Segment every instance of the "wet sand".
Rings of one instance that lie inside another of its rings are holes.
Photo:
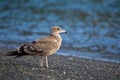
[[[58,54],[53,55],[48,58],[49,62],[49,68],[44,68],[46,67],[41,68],[40,65],[39,57],[32,57],[28,56],[19,58],[15,60],[14,61],[13,57],[4,56],[7,50],[3,49],[1,49],[0,52],[0,80],[119,80],[120,78],[120,63],[105,62],[103,61],[93,60],[76,57],[68,56],[56,55]]]

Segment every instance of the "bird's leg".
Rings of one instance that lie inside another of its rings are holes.
[[[48,60],[46,55],[45,58],[46,67],[50,67],[48,65]]]
[[[44,57],[42,55],[41,57],[41,61],[40,65],[42,68],[43,64],[43,61]]]

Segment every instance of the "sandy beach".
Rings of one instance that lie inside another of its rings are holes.
[[[19,58],[14,60],[13,57],[4,56],[7,50],[8,51],[10,50],[2,49],[0,51],[0,80],[119,80],[120,78],[120,63],[105,62],[103,61],[93,60],[76,57],[68,56],[56,55],[58,54],[53,55],[48,58],[49,62],[49,68],[42,67],[41,69],[40,65],[40,61],[39,57],[35,57],[27,56]]]

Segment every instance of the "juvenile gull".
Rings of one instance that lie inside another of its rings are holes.
[[[15,56],[15,58],[17,58],[23,56],[30,55],[34,55],[32,56],[36,55],[41,57],[41,62],[40,66],[43,66],[44,60],[47,68],[48,66],[48,62],[47,58],[48,56],[53,54],[60,48],[62,40],[62,36],[61,38],[60,33],[66,33],[66,31],[61,29],[59,26],[53,26],[51,29],[50,35],[48,36],[46,36],[42,38],[36,40],[30,43],[24,44],[22,45],[15,51],[8,52],[7,56]]]

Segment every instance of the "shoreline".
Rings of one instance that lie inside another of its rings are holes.
[[[120,61],[114,60],[104,59],[98,58],[94,58],[82,56],[71,55],[61,54],[55,54],[58,55],[65,56],[76,57],[86,59],[94,60],[106,62],[117,63],[118,63],[119,65]]]
[[[111,60],[106,58],[102,58],[96,57],[96,59],[94,55],[93,57],[95,58],[92,58],[88,56],[83,56],[75,55],[71,55],[64,53],[60,53],[56,54],[55,52],[54,56],[55,55],[68,56],[81,58],[85,59],[89,59],[101,61],[110,62],[116,63],[120,63],[120,60],[112,60],[114,59]],[[0,48],[0,52],[3,51],[11,51],[16,49],[13,48],[1,47]],[[84,53],[84,52],[83,51],[83,53]]]
[[[48,58],[49,64],[49,68],[40,67],[39,65],[40,65],[39,61],[40,61],[39,57],[34,57],[28,56],[22,57],[13,61],[13,57],[4,56],[6,50],[0,50],[0,55],[1,53],[0,60],[0,80],[74,80],[72,79],[77,80],[119,80],[120,78],[120,63],[107,62],[103,61],[89,59],[79,58],[81,57],[67,56],[59,55],[55,54],[49,57]]]

